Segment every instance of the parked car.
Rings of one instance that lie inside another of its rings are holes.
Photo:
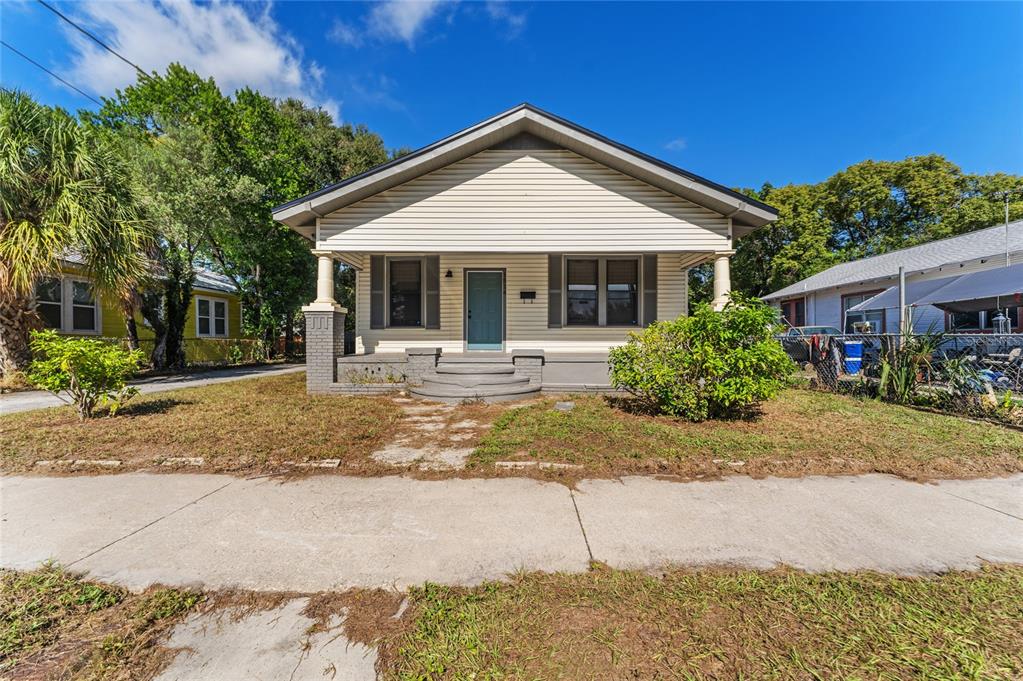
[[[786,334],[788,336],[801,336],[824,335],[841,335],[842,332],[837,327],[827,326],[803,326],[799,327],[791,327]]]
[[[810,360],[810,344],[809,339],[814,336],[829,335],[841,335],[841,331],[837,327],[825,326],[803,326],[799,327],[791,327],[786,333],[782,341],[783,346],[792,360],[802,365]]]

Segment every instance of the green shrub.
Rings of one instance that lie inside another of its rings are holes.
[[[787,377],[794,367],[780,343],[774,339],[775,312],[758,300],[733,292],[730,303],[719,313],[704,304],[696,306],[691,316],[656,322],[642,331],[632,333],[627,344],[612,349],[609,356],[611,382],[616,387],[626,389],[652,410],[694,421],[735,417],[777,394],[785,385]]]
[[[50,391],[65,401],[76,406],[80,420],[92,417],[97,407],[106,406],[113,416],[121,406],[138,393],[138,389],[126,385],[126,381],[137,369],[143,358],[142,351],[127,351],[113,344],[95,339],[63,337],[51,330],[33,332],[31,342],[33,360],[29,368],[28,380],[37,387]]]

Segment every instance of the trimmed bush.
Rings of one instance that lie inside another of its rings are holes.
[[[91,418],[98,407],[107,406],[110,415],[115,415],[119,408],[138,393],[138,389],[126,385],[126,381],[137,369],[143,358],[142,351],[127,351],[113,344],[96,339],[64,337],[51,330],[33,332],[30,345],[34,358],[29,368],[28,380],[37,387],[49,391],[76,407],[80,419]]]
[[[627,344],[612,349],[609,355],[611,385],[627,390],[651,410],[693,421],[741,416],[763,401],[775,396],[786,384],[785,380],[794,367],[780,343],[772,337],[776,330],[776,313],[760,301],[734,292],[729,302],[720,313],[705,304],[697,305],[691,315],[670,321],[659,321],[639,332],[632,332]]]

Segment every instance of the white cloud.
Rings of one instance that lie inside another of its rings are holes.
[[[510,3],[506,0],[487,0],[486,5],[487,13],[493,21],[505,24],[507,28],[507,37],[512,38],[516,37],[524,30],[526,23],[526,14],[513,12],[510,8]]]
[[[665,149],[672,151],[684,151],[687,147],[687,139],[679,137],[670,141],[665,145]]]
[[[91,0],[74,5],[74,19],[96,33],[116,50],[145,70],[162,72],[170,62],[179,62],[203,76],[212,76],[223,91],[229,94],[246,85],[273,97],[295,97],[322,106],[337,119],[340,104],[319,95],[324,69],[314,62],[304,60],[300,46],[269,14],[270,5],[263,5],[260,12],[252,12],[246,7],[217,0],[202,4],[189,0],[142,0],[128,3]],[[136,74],[131,67],[70,27],[65,27],[73,50],[73,63],[66,71],[72,82],[81,83],[95,93],[109,96],[115,88],[121,88],[136,81]]]
[[[374,5],[367,19],[367,26],[370,33],[380,37],[401,40],[411,47],[427,21],[436,14],[442,3],[438,0],[387,0]]]
[[[328,38],[334,42],[344,45],[355,47],[361,46],[363,42],[363,35],[357,28],[350,24],[339,19],[336,19],[328,33]]]

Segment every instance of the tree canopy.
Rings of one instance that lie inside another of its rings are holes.
[[[732,280],[734,289],[761,297],[837,264],[995,225],[1004,220],[1004,192],[1010,189],[1010,219],[1023,218],[1023,177],[1004,174],[977,175],[964,173],[957,165],[935,153],[896,161],[862,161],[819,183],[775,187],[767,183],[760,188],[739,190],[779,209],[777,221],[738,240],[732,262]],[[691,299],[696,302],[710,299],[710,267],[702,266],[691,271]]]

